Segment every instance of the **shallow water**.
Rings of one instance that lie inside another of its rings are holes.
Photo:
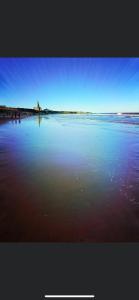
[[[15,121],[10,121],[0,125],[0,241],[14,241],[87,242],[120,242],[139,241],[139,117],[133,116],[127,118],[126,116],[78,115],[48,115],[31,117]]]

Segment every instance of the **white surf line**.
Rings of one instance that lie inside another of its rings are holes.
[[[48,298],[95,298],[95,295],[46,295],[43,297]]]

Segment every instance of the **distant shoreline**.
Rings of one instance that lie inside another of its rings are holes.
[[[0,105],[0,118],[3,117],[10,118],[14,118],[14,114],[16,119],[16,115],[23,116],[28,116],[42,114],[46,115],[49,114],[79,114],[87,115],[85,114],[98,115],[120,115],[118,116],[125,115],[139,115],[139,112],[133,112],[135,111],[128,112],[124,111],[126,112],[118,111],[120,112],[98,112],[78,111],[80,110],[76,111],[66,110],[68,111],[62,110],[57,110],[45,109],[41,109],[40,106],[37,108],[32,108],[14,107],[8,107],[4,105]]]

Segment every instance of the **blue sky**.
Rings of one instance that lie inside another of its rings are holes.
[[[78,110],[96,112],[115,112],[130,111],[139,112],[139,58],[0,58],[0,105],[4,105],[16,107],[28,107],[32,108],[36,105],[36,101],[39,100],[41,107],[60,110]]]

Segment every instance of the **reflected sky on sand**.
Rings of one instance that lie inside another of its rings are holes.
[[[10,121],[0,125],[0,192],[1,196],[0,209],[0,241],[14,241],[87,242],[114,242],[139,241],[139,116],[117,116],[87,115],[44,115],[29,117],[16,121]]]

